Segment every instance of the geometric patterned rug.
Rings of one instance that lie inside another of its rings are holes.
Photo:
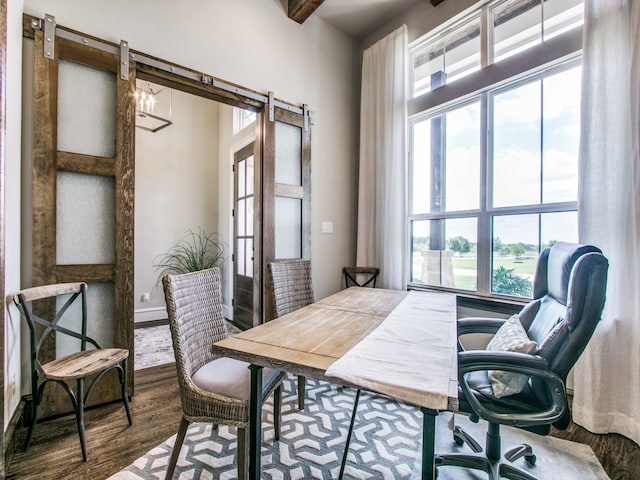
[[[337,479],[356,390],[307,378],[305,411],[297,411],[296,378],[290,375],[283,384],[281,439],[274,443],[271,400],[263,409],[262,479]],[[420,460],[422,415],[418,408],[383,396],[362,391],[344,477],[344,479],[420,479]],[[522,458],[513,464],[542,479],[608,480],[607,476],[589,446],[556,438],[540,436],[517,429],[502,426],[503,449],[525,441],[533,446],[537,457],[537,464],[529,469]],[[236,456],[236,428],[221,426],[212,432],[211,424],[196,423],[190,426],[178,461],[174,479],[233,479],[237,477]],[[175,435],[108,480],[154,480],[163,478],[174,441]],[[467,446],[457,447],[451,437],[452,414],[443,411],[437,418],[436,452],[470,451]],[[453,467],[440,467],[438,480],[474,480],[486,478],[486,474]],[[455,422],[469,432],[483,445],[486,423],[472,424],[465,416],[455,415]]]

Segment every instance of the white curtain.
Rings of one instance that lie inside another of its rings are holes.
[[[383,288],[406,289],[406,224],[407,202],[406,175],[407,165],[406,114],[408,46],[406,25],[404,25],[363,52],[361,103],[361,116],[358,201],[357,262],[359,266],[380,267],[380,283]]]
[[[575,422],[596,433],[618,432],[640,443],[640,161],[638,148],[640,143],[640,0],[586,0],[583,51],[582,123],[580,155],[579,224],[580,241],[601,247],[610,263],[606,304],[601,323],[574,371],[574,390],[573,415]]]

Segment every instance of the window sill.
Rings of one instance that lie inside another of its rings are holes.
[[[491,311],[508,315],[517,313],[532,299],[492,295],[493,296],[475,294],[471,292],[441,287],[421,285],[419,284],[408,284],[408,290],[442,292],[452,293],[456,295],[458,307],[465,307]]]

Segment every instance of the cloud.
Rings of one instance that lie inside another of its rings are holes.
[[[568,113],[579,110],[580,98],[581,67],[577,67],[540,80],[537,80],[514,89],[498,94],[494,98],[494,122],[496,126],[508,124],[516,124],[525,125],[534,122],[539,124],[543,109],[545,123]]]

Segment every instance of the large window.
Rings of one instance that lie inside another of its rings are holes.
[[[410,232],[410,284],[420,284],[493,295],[532,296],[532,280],[539,251],[557,241],[577,241],[577,171],[581,69],[579,48],[575,41],[582,19],[582,2],[550,0],[510,0],[491,3],[479,11],[412,47],[415,98],[410,101],[411,167],[409,228]],[[466,80],[453,89],[449,86],[465,76]],[[496,62],[504,64],[502,69],[489,68]],[[488,45],[485,53],[479,45]]]

